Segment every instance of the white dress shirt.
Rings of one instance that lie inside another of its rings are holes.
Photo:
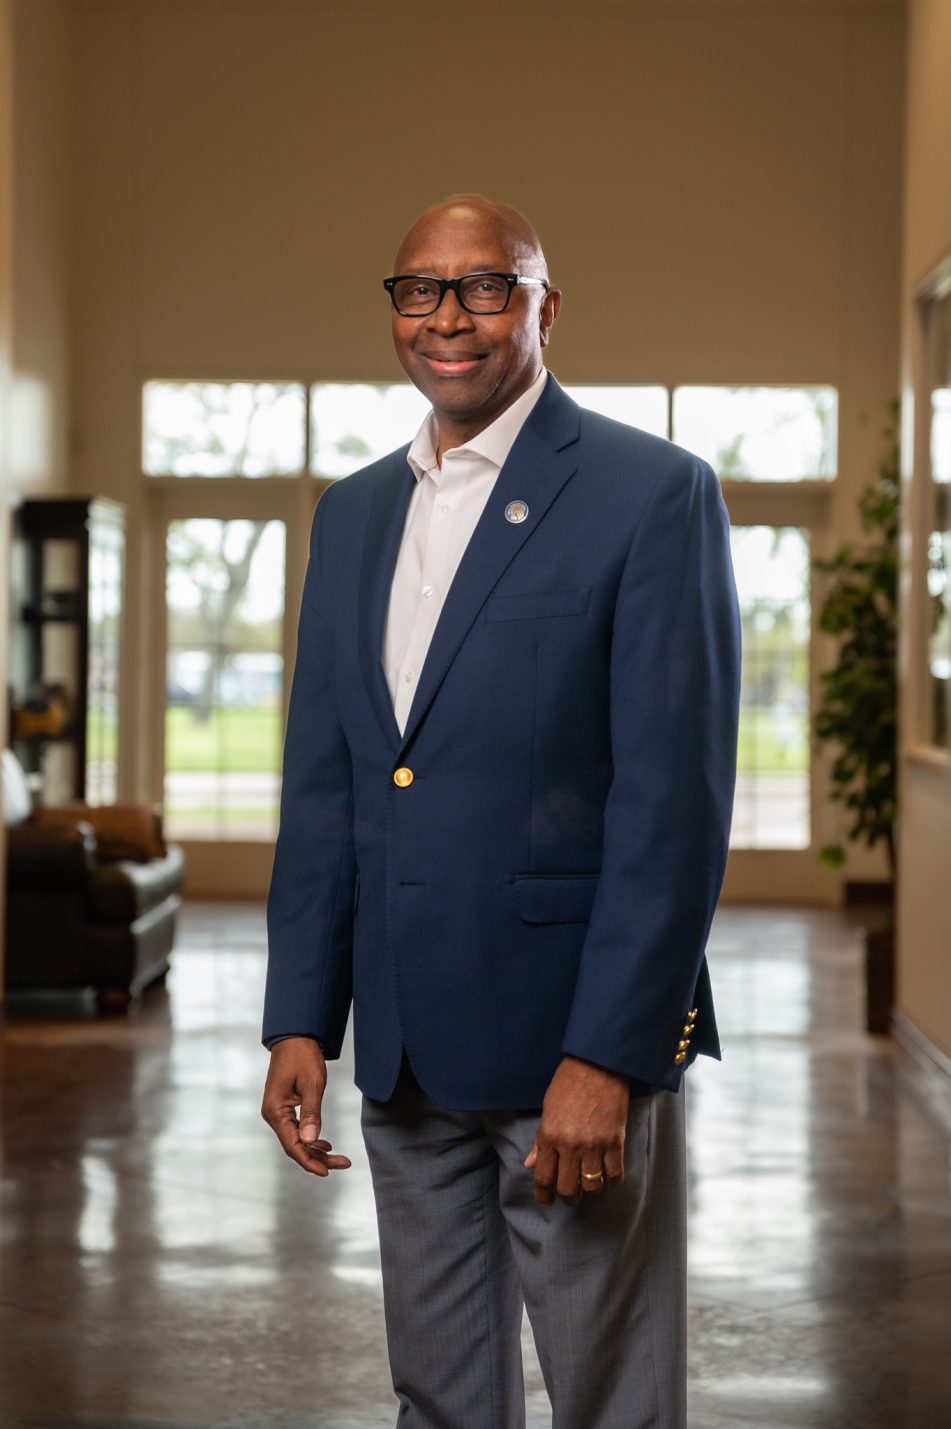
[[[399,729],[402,734],[432,637],[452,581],[503,464],[521,428],[542,393],[548,373],[544,368],[534,383],[493,422],[465,444],[447,451],[437,463],[438,430],[433,412],[428,413],[406,456],[417,480],[409,502],[391,587],[382,654],[384,669]]]

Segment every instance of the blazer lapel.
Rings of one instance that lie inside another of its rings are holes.
[[[399,749],[406,748],[438,691],[465,636],[497,582],[541,522],[550,505],[577,468],[573,448],[579,432],[579,409],[549,374],[545,390],[519,434],[501,470],[450,587],[429,648]],[[525,519],[517,523],[506,520],[505,511],[510,502],[523,502],[529,510]]]
[[[369,694],[385,736],[395,751],[401,740],[382,663],[383,638],[391,584],[407,509],[415,480],[406,460],[406,447],[393,455],[393,471],[379,484],[372,501],[363,553],[359,592],[359,634],[361,663]]]

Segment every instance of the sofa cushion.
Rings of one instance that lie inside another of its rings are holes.
[[[42,826],[75,822],[78,818],[91,825],[96,835],[98,858],[104,862],[127,860],[145,864],[151,860],[165,858],[167,850],[163,834],[161,814],[144,805],[130,804],[90,805],[77,800],[66,804],[35,810],[31,821]]]
[[[93,924],[128,925],[181,889],[185,856],[181,846],[172,843],[165,858],[142,864],[125,861],[101,864],[92,871],[89,880],[89,915]]]

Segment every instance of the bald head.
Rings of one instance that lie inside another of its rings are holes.
[[[417,252],[440,230],[448,226],[469,229],[475,236],[480,230],[490,232],[496,241],[506,249],[515,268],[526,276],[548,279],[547,264],[537,233],[526,217],[511,205],[493,200],[478,194],[455,194],[426,210],[415,220],[400,246],[394,262],[394,272],[407,271],[405,261],[410,254]]]

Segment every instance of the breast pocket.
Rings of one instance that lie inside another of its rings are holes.
[[[543,591],[520,594],[507,594],[491,596],[485,606],[485,618],[487,622],[493,622],[584,615],[589,603],[590,589],[577,591]]]

